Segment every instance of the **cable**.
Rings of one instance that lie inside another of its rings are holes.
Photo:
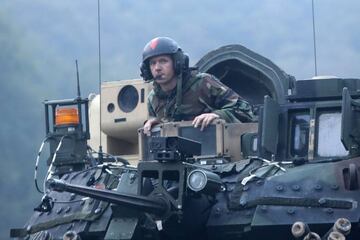
[[[52,177],[53,171],[52,173],[53,164],[56,158],[57,154],[57,153],[59,150],[62,144],[63,140],[67,135],[63,135],[65,136],[62,136],[56,149],[53,156],[51,163],[49,167],[45,178],[44,177],[43,189],[43,193],[45,193],[46,188],[46,184],[47,180],[48,180]]]
[[[34,174],[34,178],[35,186],[38,192],[42,194],[44,194],[44,192],[40,190],[40,189],[37,182],[37,175],[38,167],[40,156],[41,154],[45,143],[48,139],[48,137],[46,137],[42,142],[37,155],[36,160]]]
[[[113,154],[105,153],[100,153],[115,160],[116,163],[120,162],[124,164],[125,165],[130,165],[130,163],[125,159],[121,157],[112,155]],[[93,152],[91,153],[101,154],[97,151],[96,151],[89,146],[87,147]]]

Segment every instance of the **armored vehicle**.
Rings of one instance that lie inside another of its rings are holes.
[[[297,80],[283,71],[269,60],[240,45],[228,45],[210,52],[195,65],[198,71],[211,73],[254,105],[258,121],[251,123],[228,123],[218,120],[203,131],[192,127],[190,122],[173,122],[161,124],[153,129],[151,136],[144,135],[141,127],[147,117],[146,98],[152,84],[141,80],[130,80],[102,83],[101,95],[92,95],[86,99],[79,97],[75,99],[45,102],[46,130],[46,140],[50,147],[50,155],[47,162],[49,169],[42,188],[38,186],[35,174],[36,187],[44,196],[23,228],[13,228],[10,236],[22,239],[292,239],[359,239],[360,199],[359,179],[360,133],[359,113],[360,79],[331,77]]]

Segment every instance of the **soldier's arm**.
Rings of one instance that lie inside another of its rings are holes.
[[[219,81],[211,77],[206,83],[212,98],[215,99],[214,104],[214,108],[212,112],[218,115],[227,122],[249,122],[254,121],[254,115],[252,110],[252,106],[245,100],[243,99],[231,89],[226,86]]]
[[[144,124],[143,130],[146,135],[150,136],[151,132],[152,125],[153,126],[157,124],[161,122],[160,121],[157,117],[155,112],[151,104],[149,98],[147,104],[147,105],[149,116],[149,118]]]

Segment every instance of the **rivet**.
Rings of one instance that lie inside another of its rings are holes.
[[[58,209],[57,209],[56,213],[59,214],[62,212],[63,208],[61,207]]]
[[[261,185],[265,182],[263,180],[259,180],[257,181],[256,182],[257,185]]]
[[[324,211],[326,211],[326,213],[331,214],[334,212],[332,208],[328,208]]]
[[[331,189],[334,190],[338,190],[339,188],[340,187],[336,184],[332,184],[334,185],[331,185]]]
[[[76,194],[75,193],[71,193],[70,197],[70,201],[74,200],[76,196]]]
[[[293,215],[295,212],[295,210],[291,208],[287,210],[287,212],[289,215]]]
[[[65,213],[68,213],[71,209],[71,207],[69,206],[65,209]]]
[[[315,188],[316,191],[321,191],[322,190],[322,186],[320,184],[316,184],[314,188]]]
[[[282,192],[284,189],[284,187],[282,185],[278,185],[277,187],[276,185],[276,189],[278,192]]]
[[[299,191],[300,190],[300,186],[296,184],[297,185],[293,185],[292,188],[293,191]]]
[[[245,191],[249,190],[249,186],[244,186],[243,189],[243,191]]]

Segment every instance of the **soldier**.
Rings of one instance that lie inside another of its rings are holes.
[[[144,123],[144,133],[150,135],[151,128],[156,124],[170,121],[193,120],[192,124],[195,128],[201,126],[201,131],[214,120],[219,118],[223,119],[227,122],[249,122],[254,120],[252,106],[210,74],[200,73],[189,70],[189,60],[187,56],[173,39],[165,37],[157,37],[146,44],[143,53],[143,60],[141,66],[141,76],[146,80],[153,80],[153,90],[149,93],[148,100],[148,109],[150,118]]]

